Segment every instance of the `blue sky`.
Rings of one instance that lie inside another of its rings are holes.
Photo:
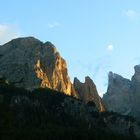
[[[84,83],[84,77],[88,75],[91,77],[96,84],[100,95],[101,95],[106,91],[107,85],[107,76],[109,71],[112,71],[130,79],[134,72],[133,66],[140,63],[140,0],[66,0],[10,0],[0,0],[0,45],[16,37],[25,36],[33,36],[45,42],[49,40],[55,45],[62,56],[66,59],[70,76],[72,81],[75,76],[79,78]]]

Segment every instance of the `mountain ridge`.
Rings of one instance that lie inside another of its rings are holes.
[[[18,137],[18,134],[28,136],[29,132],[31,135],[30,140],[33,132],[43,134],[43,138],[53,134],[54,139],[59,138],[59,136],[67,137],[64,136],[68,133],[70,139],[79,137],[77,136],[82,136],[82,138],[93,138],[97,139],[99,138],[104,139],[101,134],[103,133],[106,137],[104,138],[119,139],[132,139],[140,138],[140,124],[136,117],[140,117],[139,108],[140,103],[138,100],[140,99],[139,95],[140,87],[140,66],[135,66],[135,73],[131,80],[126,79],[119,75],[111,72],[109,74],[109,80],[107,92],[101,99],[96,88],[96,86],[92,79],[88,76],[85,77],[85,82],[83,83],[76,78],[74,80],[73,85],[68,74],[66,62],[61,56],[54,45],[48,41],[44,43],[33,37],[28,37],[22,38],[15,39],[1,46],[0,47],[0,111],[2,115],[0,115],[0,126],[2,126],[2,135],[0,135],[0,139],[4,140],[7,130],[12,133],[8,135],[14,139]],[[22,133],[23,129],[25,133]]]
[[[122,114],[129,115],[133,116],[134,117],[140,118],[140,110],[139,112],[140,100],[140,65],[136,65],[134,68],[135,72],[131,79],[131,80],[124,78],[121,76],[117,74],[110,72],[108,76],[108,87],[107,91],[102,98],[107,110],[110,111],[118,112]]]
[[[75,88],[71,81],[69,76],[66,62],[61,56],[54,45],[50,42],[48,41],[44,43],[37,39],[33,37],[26,37],[24,38],[20,38],[14,39],[5,44],[0,47],[0,74],[2,78],[2,76],[5,78],[16,86],[21,87],[23,87],[29,90],[32,90],[36,88],[43,88],[47,87],[53,89],[57,91],[64,92],[65,94],[79,98],[79,94],[75,92]],[[101,108],[99,106],[103,103],[97,103],[100,99],[97,91],[92,88],[92,99],[94,95],[94,99],[99,109]],[[91,83],[94,87],[96,85],[90,79],[89,86]],[[87,94],[85,89],[85,93],[83,93],[83,98],[86,93],[89,97],[89,93],[88,92]],[[90,99],[86,99],[86,100],[82,98],[82,99],[87,102],[91,100]],[[95,96],[96,93],[97,96]],[[93,93],[96,92],[95,94]]]

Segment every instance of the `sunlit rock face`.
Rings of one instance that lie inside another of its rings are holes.
[[[91,81],[90,77],[86,76],[88,77],[85,77],[85,81],[86,82],[82,83],[76,78],[74,80],[74,87],[80,99],[81,99],[86,102],[92,101],[95,102],[96,105],[99,111],[104,111],[105,109],[103,103],[102,105],[102,101],[99,95],[98,94],[96,87],[96,86],[92,80]]]
[[[0,75],[1,75],[7,79],[15,85],[20,87],[24,87],[27,89],[32,90],[35,88],[43,87],[42,88],[48,87],[52,89],[66,93],[67,95],[71,95],[76,96],[76,93],[70,81],[70,79],[68,75],[66,63],[65,61],[60,55],[53,44],[49,42],[44,43],[32,37],[28,37],[26,38],[21,38],[15,39],[7,43],[0,47]]]
[[[133,92],[131,88],[131,81],[127,79],[126,79],[119,75],[114,73],[110,72],[108,76],[108,87],[107,92],[103,97],[103,101],[108,111],[112,111],[122,113],[120,114],[130,115],[132,113],[133,105],[133,99],[132,94]]]

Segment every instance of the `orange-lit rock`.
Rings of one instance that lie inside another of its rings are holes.
[[[63,92],[68,95],[71,95],[76,96],[76,93],[70,81],[70,79],[68,75],[66,63],[65,61],[60,55],[53,44],[49,42],[44,43],[32,37],[28,37],[26,38],[21,38],[15,39],[7,43],[0,47],[0,75],[1,75],[7,79],[15,85],[20,87],[24,87],[27,89],[32,90],[35,88],[43,87],[42,88],[48,87],[55,90]]]
[[[81,83],[76,77],[74,80],[74,87],[76,91],[78,94],[79,98],[86,102],[86,103],[90,101],[96,102],[95,103],[99,111],[101,111],[101,112],[105,110],[104,106],[100,97],[98,94],[96,87],[96,86],[92,80],[91,81],[90,77],[87,76],[85,79],[85,83]]]

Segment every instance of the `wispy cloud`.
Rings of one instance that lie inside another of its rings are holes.
[[[91,77],[95,83],[100,96],[104,96],[103,95],[104,92],[105,94],[107,87],[108,70],[109,72],[111,68],[111,59],[110,55],[105,55],[100,57],[95,60],[96,63],[93,63],[95,62],[91,60],[83,62],[84,61],[77,61],[76,67],[77,65],[80,69],[80,73],[76,74],[78,75],[76,76],[83,77],[83,75],[87,76],[87,75]],[[83,82],[84,82],[84,79],[79,79]],[[78,70],[77,72],[79,72],[79,69]]]
[[[53,23],[48,23],[48,27],[51,28],[55,28],[61,25],[60,24],[59,22],[51,22]]]
[[[124,10],[123,9],[122,14],[130,19],[135,19],[139,17],[140,17],[140,13],[134,10],[128,9],[129,10]]]
[[[114,49],[113,45],[111,44],[110,43],[107,47],[107,51],[113,51]]]
[[[19,37],[20,35],[19,31],[16,29],[17,28],[11,25],[4,24],[0,24],[0,44],[3,44],[12,39],[15,38]]]
[[[102,56],[102,57],[97,59],[97,64],[94,68],[94,71],[95,75],[101,74],[99,73],[103,71],[106,72],[104,71],[108,72],[108,70],[110,67],[110,56],[106,55],[107,56]]]
[[[107,88],[108,83],[107,82],[108,76],[108,72],[111,68],[112,67],[111,64],[111,57],[108,55],[104,55],[106,56],[102,56],[102,57],[97,59],[97,63],[94,68],[93,71],[93,77],[95,80],[95,82],[97,86],[98,91],[100,96],[103,96],[103,93],[105,93]]]

